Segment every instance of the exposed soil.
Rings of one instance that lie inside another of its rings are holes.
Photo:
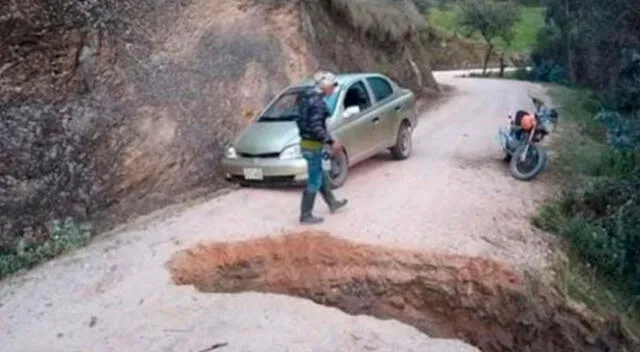
[[[487,259],[390,248],[359,244],[330,236],[327,232],[308,231],[280,236],[198,246],[177,252],[168,264],[174,282],[179,285],[193,285],[200,291],[233,293],[253,291],[293,295],[307,298],[324,305],[337,307],[350,314],[366,314],[385,319],[392,318],[414,326],[431,336],[462,339],[486,352],[501,351],[582,351],[639,351],[640,345],[622,330],[618,321],[601,319],[558,294],[556,290],[528,281],[506,264]]]

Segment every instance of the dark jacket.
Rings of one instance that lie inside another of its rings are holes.
[[[300,116],[297,120],[297,123],[301,139],[320,142],[327,144],[333,143],[333,140],[326,126],[326,120],[329,116],[329,110],[320,93],[313,88],[303,91],[302,100],[300,106]]]

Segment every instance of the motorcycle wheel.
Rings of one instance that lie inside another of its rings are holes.
[[[510,161],[510,174],[516,179],[523,181],[528,181],[534,178],[545,168],[547,160],[547,154],[538,144],[531,144],[528,149],[527,155],[524,161],[520,160],[525,147],[525,145],[519,147],[513,155]]]

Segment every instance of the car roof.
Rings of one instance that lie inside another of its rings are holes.
[[[359,79],[362,79],[370,77],[376,77],[385,76],[378,73],[368,72],[364,72],[360,73],[349,73],[337,74],[336,78],[338,82],[341,86],[346,86]],[[292,85],[291,88],[296,88],[311,87],[314,83],[312,79],[308,79],[300,83]]]

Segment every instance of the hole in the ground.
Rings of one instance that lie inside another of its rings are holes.
[[[338,308],[350,314],[365,314],[384,319],[395,319],[415,327],[433,337],[462,339],[486,352],[501,351],[535,352],[570,351],[640,351],[640,346],[616,319],[601,319],[572,303],[552,288],[530,284],[507,265],[486,259],[414,251],[359,244],[333,237],[323,232],[305,232],[274,237],[268,237],[245,241],[201,245],[175,253],[168,264],[174,284],[191,285],[204,292],[235,293],[249,291],[291,295],[307,298],[317,303]]]

